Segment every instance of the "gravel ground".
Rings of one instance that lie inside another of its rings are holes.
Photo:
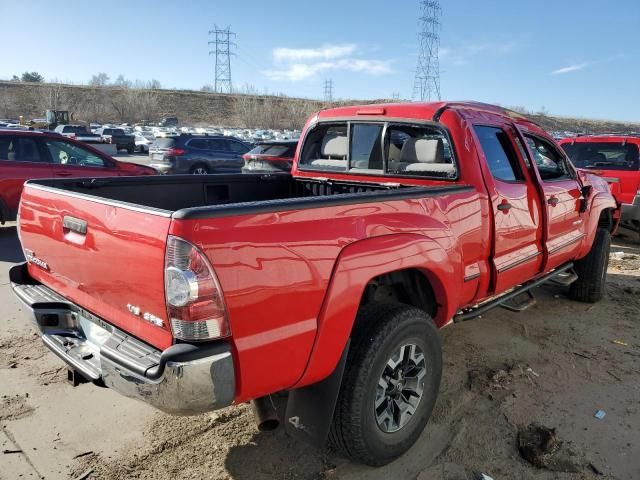
[[[592,306],[567,300],[566,289],[547,285],[534,290],[539,303],[520,315],[497,308],[478,320],[447,327],[442,331],[445,367],[441,392],[430,424],[415,446],[405,455],[386,467],[376,469],[355,465],[329,451],[319,451],[292,441],[282,431],[258,433],[247,405],[195,417],[172,417],[157,412],[145,405],[92,385],[68,386],[61,363],[43,347],[21,315],[6,281],[9,266],[22,259],[13,226],[0,228],[0,316],[4,323],[0,340],[0,478],[73,478],[89,472],[88,479],[374,479],[469,480],[482,472],[496,479],[640,479],[640,256],[637,236],[615,238],[611,257],[606,299]],[[531,431],[552,434],[551,452],[538,458],[538,467],[524,460],[517,449]],[[601,421],[593,416],[598,409],[607,413]]]

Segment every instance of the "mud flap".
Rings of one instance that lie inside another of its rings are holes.
[[[317,448],[323,448],[328,435],[339,393],[350,343],[350,338],[336,367],[330,376],[320,382],[290,391],[285,414],[285,430],[292,437],[306,442]]]

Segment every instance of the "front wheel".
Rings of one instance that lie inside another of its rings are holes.
[[[415,442],[427,424],[438,394],[442,371],[442,358],[440,338],[434,323],[426,313],[414,307],[402,304],[370,304],[363,307],[358,314],[348,358],[329,436],[330,443],[338,451],[353,460],[373,466],[384,465],[406,452]]]
[[[603,298],[605,290],[605,285],[611,242],[611,233],[606,229],[598,227],[592,248],[584,258],[574,262],[574,269],[579,279],[570,285],[569,297],[580,302],[595,303]]]

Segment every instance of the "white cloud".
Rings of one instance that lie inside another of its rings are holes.
[[[273,57],[276,62],[301,62],[315,60],[327,60],[349,56],[355,52],[357,48],[355,44],[344,44],[342,45],[325,45],[319,48],[311,49],[274,48],[273,52]]]
[[[359,48],[354,44],[342,44],[338,45],[327,45],[317,48],[294,49],[290,48],[276,48],[272,51],[275,68],[262,72],[272,80],[286,80],[294,82],[313,78],[324,72],[341,70],[361,73],[369,75],[384,75],[392,72],[391,61],[383,60],[355,58]]]
[[[589,66],[591,62],[583,62],[585,63],[575,64],[571,65],[554,70],[549,74],[553,75],[556,75],[568,73],[581,70]]]
[[[264,72],[267,76],[273,80],[281,80],[298,81],[312,78],[323,72],[334,70],[341,70],[362,73],[370,75],[384,75],[392,72],[390,62],[379,60],[351,59],[341,59],[331,62],[299,63],[289,64],[285,69],[275,70],[269,70]]]

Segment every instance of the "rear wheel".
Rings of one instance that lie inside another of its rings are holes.
[[[135,149],[135,147],[133,146],[127,146],[127,148],[126,149],[128,154],[133,154]]]
[[[569,292],[570,298],[582,302],[593,303],[601,300],[604,295],[607,270],[609,259],[611,236],[610,232],[606,229],[598,227],[593,245],[587,256],[579,260],[574,263],[574,269],[579,279],[571,284]]]
[[[192,167],[190,171],[191,174],[202,175],[210,173],[208,167],[205,165],[201,164],[197,164]]]
[[[442,358],[439,334],[433,322],[424,311],[404,304],[371,304],[363,307],[359,313],[330,433],[329,441],[336,450],[356,461],[375,466],[384,465],[406,452],[415,442],[428,422],[439,390],[442,368]]]

